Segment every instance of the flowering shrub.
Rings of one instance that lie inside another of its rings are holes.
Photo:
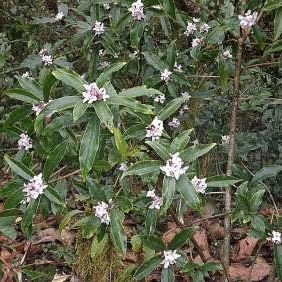
[[[161,268],[161,281],[175,281],[175,272],[190,276],[195,281],[203,281],[211,272],[220,271],[228,278],[229,259],[216,263],[207,261],[193,237],[198,227],[186,225],[185,216],[189,210],[199,214],[205,206],[207,199],[206,193],[225,193],[225,251],[229,258],[230,232],[230,220],[244,224],[249,227],[249,234],[264,241],[268,239],[275,244],[274,253],[278,277],[282,275],[281,219],[270,223],[257,212],[262,203],[265,192],[271,193],[262,181],[271,176],[276,176],[282,169],[280,165],[262,168],[253,175],[234,164],[234,149],[236,129],[236,114],[242,79],[252,80],[242,66],[242,49],[249,44],[267,44],[259,28],[260,13],[279,10],[275,19],[275,41],[263,48],[265,56],[276,56],[276,52],[282,50],[280,41],[282,16],[281,5],[271,1],[252,1],[235,6],[231,1],[226,1],[222,7],[217,7],[217,16],[203,8],[191,15],[186,9],[176,6],[176,1],[95,1],[82,0],[76,8],[61,4],[55,16],[34,19],[33,24],[61,25],[74,33],[66,38],[71,41],[71,48],[78,48],[77,61],[69,59],[60,53],[59,44],[63,49],[65,42],[42,45],[23,61],[24,71],[18,78],[18,86],[6,90],[5,94],[11,99],[18,100],[17,107],[6,117],[4,133],[18,144],[16,154],[5,154],[4,159],[12,174],[12,178],[0,189],[0,197],[4,202],[5,211],[20,218],[21,231],[29,240],[34,232],[33,218],[37,213],[46,216],[53,214],[61,217],[60,229],[75,228],[82,238],[94,242],[96,248],[105,248],[103,239],[123,257],[133,248],[133,238],[140,238],[142,246],[138,251],[144,258],[141,262],[125,270],[125,280],[146,278],[157,268]],[[193,108],[201,109],[205,102],[214,100],[225,91],[228,98],[235,106],[230,109],[230,103],[224,103],[231,113],[230,132],[225,127],[221,127],[221,134],[211,141],[198,142],[213,139],[204,135],[210,131],[198,132],[193,127],[197,122],[189,122]],[[174,220],[182,229],[168,242],[162,242],[163,224]],[[210,157],[216,162],[217,155],[222,155],[227,160],[227,172],[225,175],[226,160],[220,169],[205,170],[202,161]],[[202,258],[202,263],[196,263],[188,257],[184,247],[191,240]],[[131,234],[125,227],[130,218],[136,226]],[[230,187],[234,187],[234,201],[231,209]],[[246,62],[246,68],[253,63]]]

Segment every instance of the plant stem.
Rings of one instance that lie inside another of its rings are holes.
[[[230,126],[229,137],[230,135],[230,141],[228,153],[227,168],[226,173],[227,177],[232,175],[232,166],[234,161],[235,139],[236,128],[237,120],[238,104],[240,88],[240,78],[242,59],[242,49],[244,41],[244,37],[238,39],[238,47],[236,55],[235,66],[235,70],[233,92],[233,96],[231,113]],[[225,187],[225,211],[226,215],[224,219],[224,243],[223,260],[224,266],[227,272],[227,278],[229,281],[230,247],[230,242],[231,220],[230,216],[231,210],[231,202],[232,198],[231,193],[232,186]]]
[[[80,171],[80,169],[79,169],[77,170],[76,170],[66,175],[59,177],[55,179],[50,180],[48,183],[48,184],[61,180],[65,179],[73,175],[75,175],[79,173]]]

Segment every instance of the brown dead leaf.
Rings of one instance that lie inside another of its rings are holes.
[[[201,211],[201,216],[204,217],[209,217],[213,215],[214,214],[214,210],[216,205],[216,202],[214,200],[210,199],[207,200],[205,205]]]
[[[52,281],[50,282],[63,282],[67,280],[67,279],[71,277],[71,275],[62,274],[58,274],[56,273]]]
[[[139,259],[138,253],[137,255],[135,252],[130,252],[129,250],[126,254],[125,260],[132,263],[137,263]]]
[[[162,237],[162,241],[166,244],[169,244],[176,234],[182,230],[175,225],[177,224],[170,224],[168,223],[169,230],[164,233]]]
[[[41,230],[36,234],[33,236],[32,235],[32,240],[31,240],[33,245],[35,245],[48,242],[52,242],[57,240],[63,243],[63,241],[58,231],[54,228],[48,228],[44,230]]]
[[[71,246],[75,239],[75,235],[74,232],[70,231],[66,229],[63,229],[61,232],[60,236],[62,241],[64,245]]]
[[[212,238],[215,239],[220,239],[224,237],[224,227],[219,224],[221,223],[217,222],[210,222],[212,223],[208,224],[208,231]]]
[[[260,257],[258,257],[254,266],[251,273],[250,274],[251,269],[251,265],[250,267],[246,267],[238,263],[231,264],[229,268],[230,276],[231,280],[234,281],[238,279],[243,282],[252,281],[260,281],[269,275],[269,274],[271,270],[271,266],[266,262],[264,258]]]
[[[205,229],[202,229],[202,230],[194,232],[194,234],[193,236],[196,241],[201,249],[202,249],[203,253],[207,260],[208,259],[212,256],[211,255],[210,253],[209,246],[207,237],[207,233]]]
[[[247,237],[241,240],[240,239],[239,246],[239,252],[235,258],[234,257],[235,261],[238,261],[243,259],[250,258],[259,240],[253,237],[251,237],[247,236]]]

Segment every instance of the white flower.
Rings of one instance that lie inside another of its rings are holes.
[[[180,116],[181,115],[184,115],[185,112],[189,110],[189,109],[188,105],[184,105],[179,111]]]
[[[200,21],[200,19],[198,18],[193,17],[192,19],[194,23],[199,23]]]
[[[31,72],[26,71],[28,72],[23,73],[21,77],[24,78],[31,79],[29,80],[34,80],[34,79],[30,73]]]
[[[207,31],[211,28],[210,27],[208,24],[204,23],[200,26],[200,33],[209,32]]]
[[[147,191],[146,197],[153,198],[157,197],[156,196],[155,191],[155,189]]]
[[[97,21],[95,21],[95,26],[94,24],[93,30],[95,33],[95,35],[100,35],[104,33],[105,31],[104,23]]]
[[[161,120],[156,116],[152,122],[151,124],[146,127],[146,137],[152,137],[153,142],[154,141],[157,140],[161,137],[163,130],[163,121]]]
[[[196,140],[192,141],[193,145],[194,146],[199,145],[199,140],[198,139],[194,139]]]
[[[202,42],[202,40],[201,39],[196,37],[196,39],[195,37],[192,41],[192,47],[196,47],[200,45]]]
[[[183,97],[187,100],[189,100],[191,97],[191,95],[186,91],[181,93],[182,97]]]
[[[93,207],[95,211],[95,216],[99,218],[101,222],[102,223],[106,223],[104,224],[109,225],[110,221],[110,217],[108,212],[109,206],[110,205],[106,203],[102,201],[100,203],[99,201],[97,205]]]
[[[246,29],[250,28],[255,24],[258,14],[257,12],[250,13],[252,12],[249,9],[244,15],[240,15],[238,16],[240,23],[240,25],[242,29]]]
[[[175,118],[173,118],[172,121],[171,121],[167,124],[171,127],[178,128],[180,126],[180,122],[179,119]]]
[[[177,64],[177,62],[175,62],[174,67],[177,71],[182,72],[183,72],[182,68],[184,67],[180,64]]]
[[[27,184],[25,182],[23,192],[25,193],[25,197],[22,201],[23,204],[29,203],[32,200],[38,199],[39,195],[43,194],[44,189],[49,185],[44,185],[42,175],[42,173],[40,173],[40,174],[31,178]]]
[[[138,54],[138,51],[134,51],[133,53],[129,53],[129,58],[132,60],[136,58]]]
[[[162,72],[161,73],[161,80],[167,82],[170,80],[170,75],[171,77],[172,72],[167,69],[166,69]]]
[[[207,187],[206,178],[197,178],[197,176],[193,176],[195,177],[191,180],[191,182],[197,192],[200,193],[204,194],[206,190]]]
[[[126,171],[128,168],[127,164],[124,162],[122,162],[119,167],[119,170],[122,171]]]
[[[101,62],[100,64],[103,69],[108,67],[110,64],[108,61],[103,61],[105,62]]]
[[[81,94],[84,96],[83,103],[87,102],[89,104],[93,103],[93,102],[101,100],[105,101],[110,97],[106,94],[106,90],[103,88],[98,88],[97,84],[95,83],[93,83],[89,84],[84,84],[83,87],[87,90]]]
[[[30,137],[26,134],[22,133],[21,135],[20,133],[20,139],[18,141],[18,147],[19,149],[23,149],[27,151],[32,148],[32,142]]]
[[[46,107],[48,103],[45,103],[44,101],[40,101],[32,105],[32,109],[36,114],[36,116],[38,116],[42,110]]]
[[[186,166],[183,166],[184,164],[182,160],[179,156],[179,153],[174,153],[176,154],[170,154],[171,158],[166,161],[166,165],[165,166],[161,166],[160,169],[164,172],[166,176],[173,177],[177,180],[178,180],[181,175],[185,174],[187,170],[190,167]]]
[[[46,66],[54,64],[53,63],[53,59],[51,55],[43,55],[41,58],[42,63]]]
[[[156,96],[154,99],[154,101],[158,103],[163,104],[165,101],[166,100],[165,95],[161,94],[163,95]]]
[[[272,236],[266,239],[270,241],[271,241],[276,244],[280,244],[281,242],[281,233],[277,231],[274,231],[274,229],[270,235]]]
[[[102,57],[106,55],[106,50],[102,49],[100,49],[98,53],[99,56]]]
[[[197,28],[195,24],[194,23],[188,22],[187,24],[186,31],[183,33],[187,36],[188,36],[194,33],[194,31],[197,31]]]
[[[56,22],[57,21],[61,21],[64,17],[64,13],[61,11],[62,12],[58,12],[55,17]]]
[[[223,146],[225,144],[228,144],[226,145],[230,144],[230,136],[228,135],[225,135],[221,136]]]
[[[103,4],[103,8],[106,10],[109,10],[111,7],[109,3],[105,3],[107,4]]]
[[[231,50],[225,50],[223,53],[223,57],[230,59],[232,59],[232,55],[230,51]]]
[[[41,57],[44,55],[48,55],[49,52],[48,51],[46,48],[44,48],[40,50],[39,55]]]
[[[133,18],[135,19],[133,20],[140,20],[144,19],[145,15],[144,17],[144,12],[143,10],[144,6],[141,0],[137,0],[137,1],[132,3],[131,7],[128,9],[131,13]]]
[[[164,259],[161,264],[165,265],[164,266],[164,268],[168,268],[170,266],[168,265],[172,265],[175,264],[177,259],[182,256],[176,253],[178,251],[174,250],[173,251],[171,250],[167,250],[169,251],[164,251]]]

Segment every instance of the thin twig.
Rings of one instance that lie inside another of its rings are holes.
[[[60,180],[65,179],[71,176],[79,173],[80,171],[80,169],[76,170],[66,175],[59,177],[55,179],[50,180],[48,183],[49,184]]]
[[[264,66],[270,66],[280,64],[280,62],[278,61],[275,61],[271,62],[267,62],[255,64],[243,67],[243,69],[247,69],[252,68]]]
[[[264,242],[265,241],[261,241],[258,248],[256,252],[256,254],[249,269],[250,269],[249,272],[248,276],[248,280],[246,281],[251,281],[251,275],[256,261],[262,246],[263,246]]]
[[[203,221],[207,221],[208,220],[217,218],[222,217],[227,215],[227,213],[220,213],[222,214],[217,214],[212,216],[201,218],[194,221],[190,224],[185,227],[191,226],[195,224]]]
[[[50,178],[54,178],[54,177],[62,172],[62,170],[63,170],[68,166],[66,165],[64,166],[63,167],[59,169],[50,176]]]

